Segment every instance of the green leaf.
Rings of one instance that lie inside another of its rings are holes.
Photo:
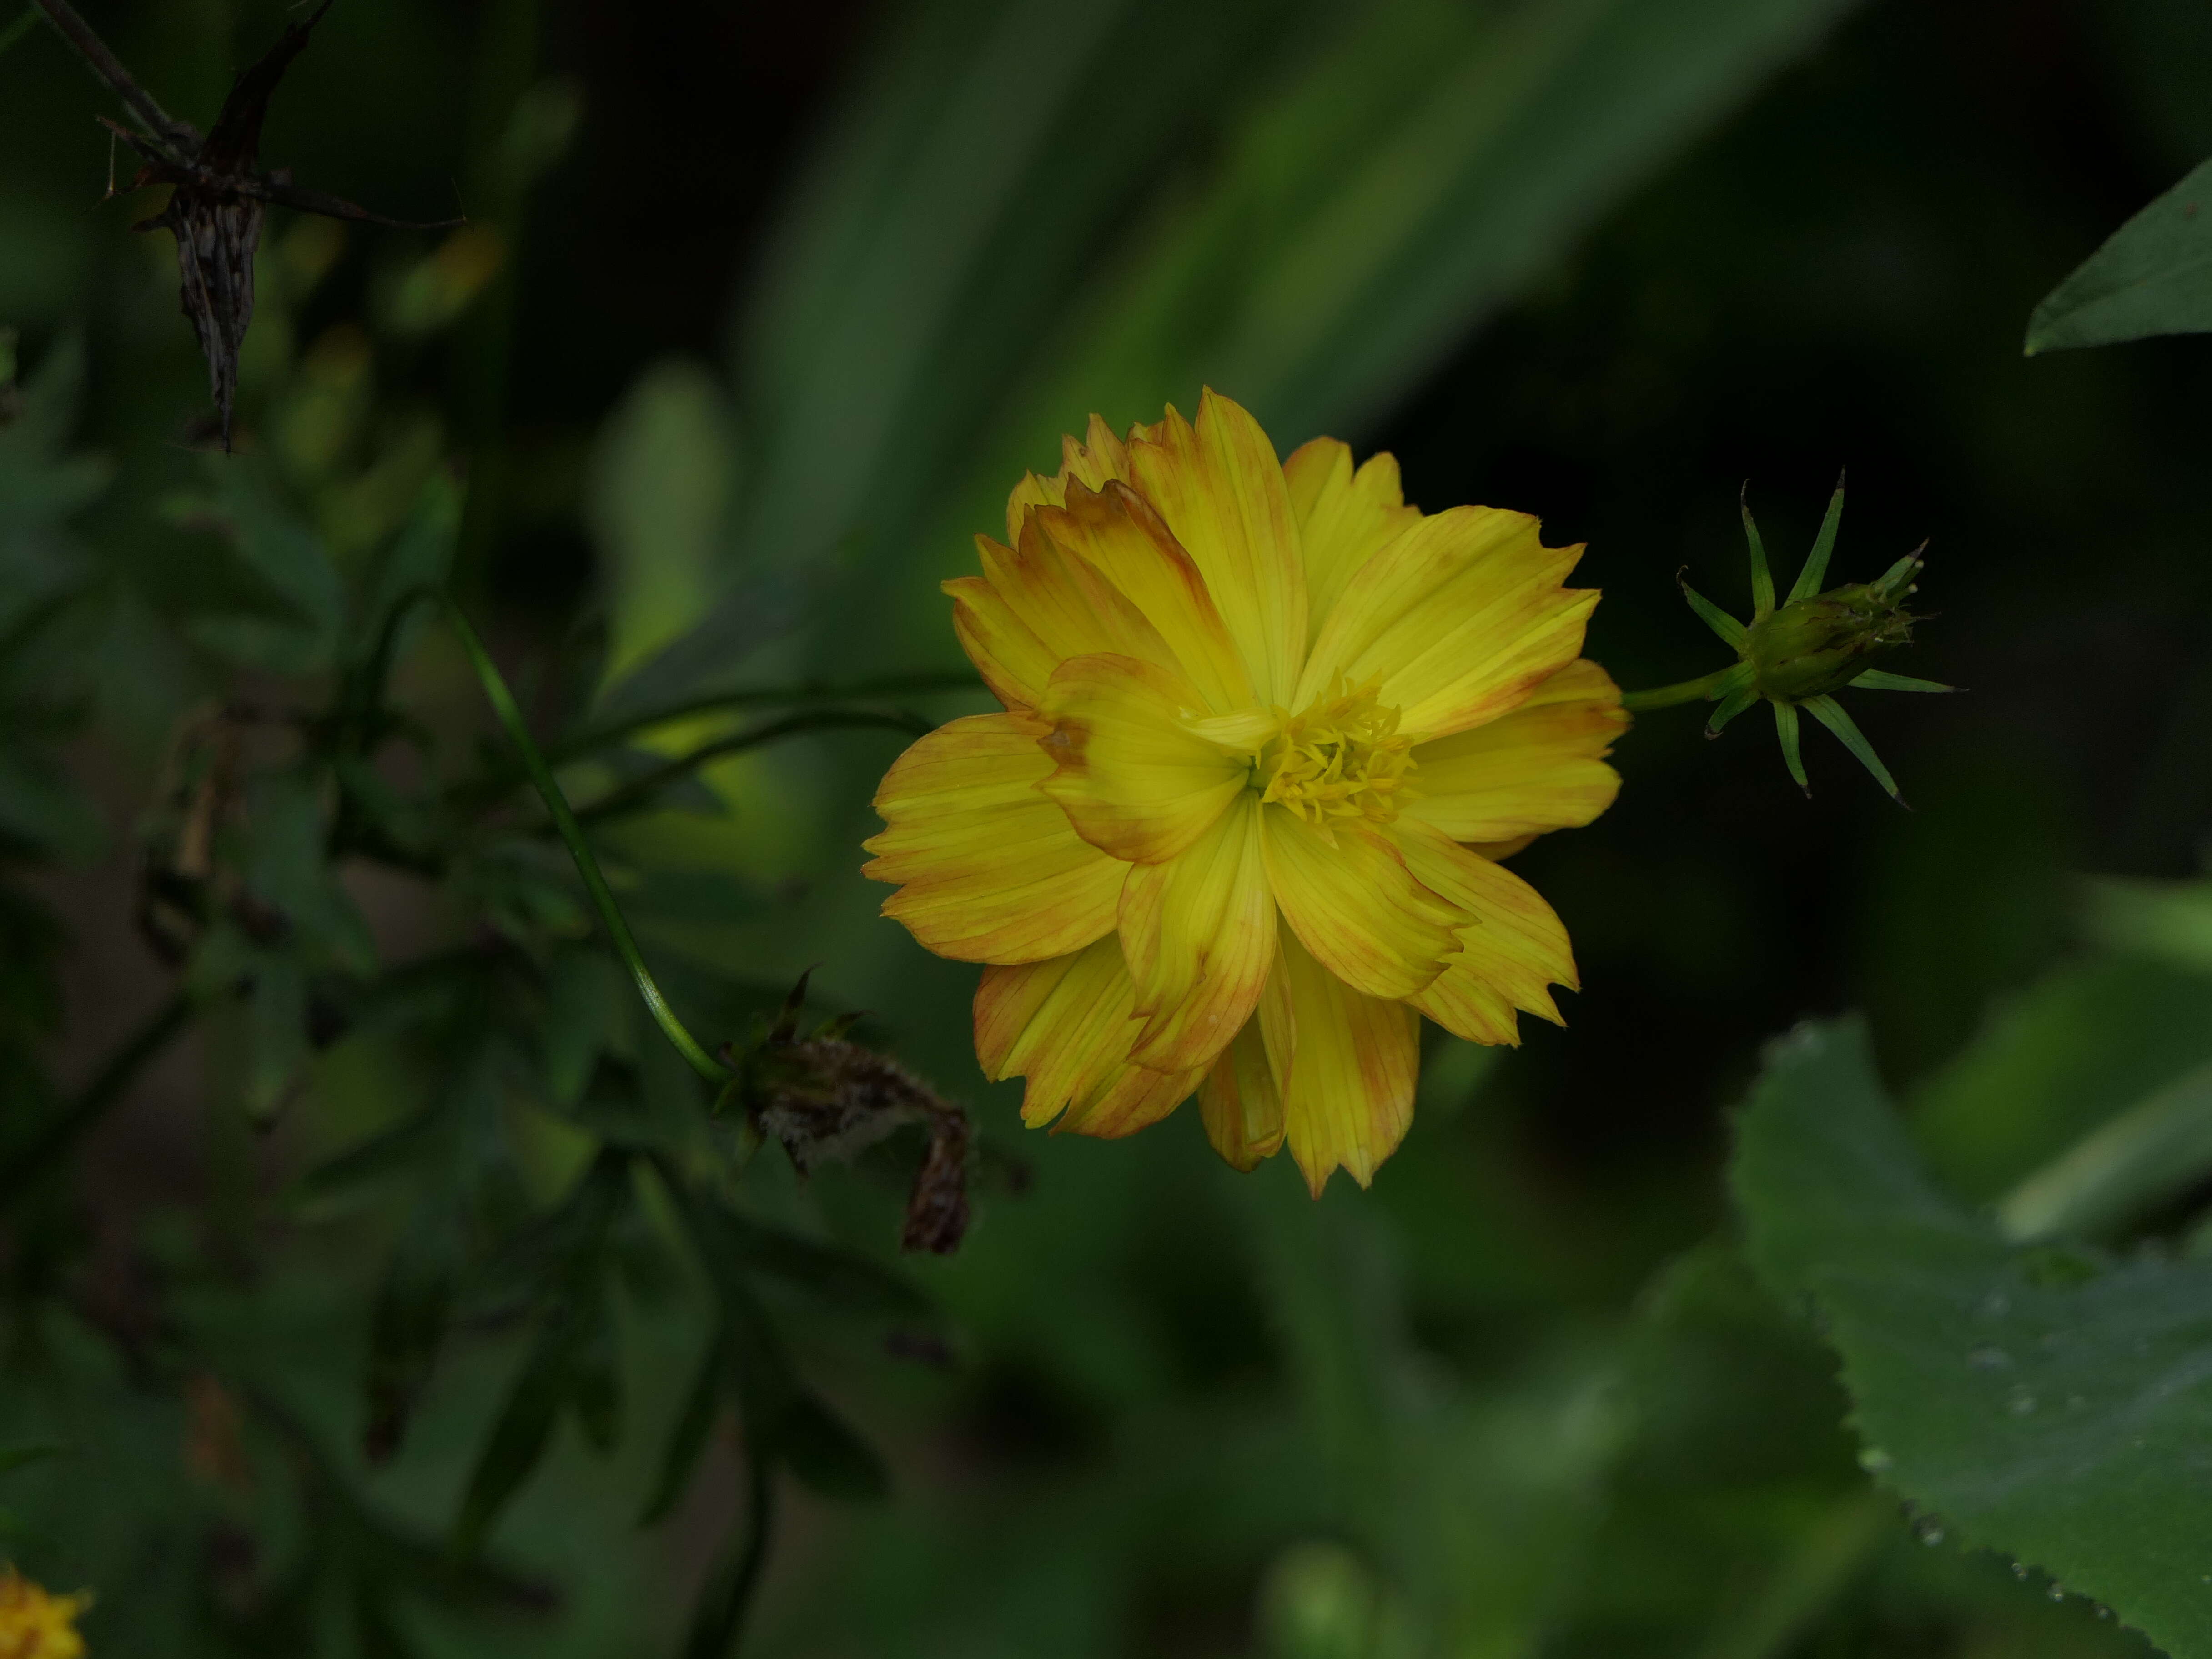
[[[427,626],[433,619],[434,610],[416,598],[425,591],[442,588],[449,574],[459,527],[462,494],[451,476],[441,469],[430,474],[408,519],[381,550],[358,604],[351,654],[363,659],[374,652],[390,629],[402,636],[411,629]],[[404,638],[396,637],[390,643],[390,662],[404,655]],[[395,611],[404,603],[411,606],[407,617],[396,617]]]
[[[928,1299],[902,1277],[859,1253],[767,1224],[755,1223],[726,1212],[723,1218],[733,1247],[744,1265],[781,1279],[828,1302],[856,1311],[899,1316],[925,1316],[932,1311]]]
[[[248,456],[229,456],[216,470],[215,509],[231,527],[233,546],[240,561],[264,586],[269,603],[263,616],[232,612],[195,618],[185,630],[197,642],[240,665],[289,675],[309,674],[330,665],[337,655],[345,621],[344,588],[320,537],[283,501],[263,464]]]
[[[2108,1121],[2212,1057],[2212,968],[2192,973],[2153,961],[2107,957],[2066,963],[1997,1005],[1972,1042],[1912,1092],[1914,1134],[1939,1176],[1973,1201],[1991,1200]]]
[[[398,1449],[414,1407],[434,1370],[452,1317],[463,1259],[463,1243],[448,1206],[428,1195],[416,1207],[393,1249],[372,1309],[366,1385],[368,1415],[363,1445],[370,1462],[385,1461]]]
[[[2095,1237],[2188,1194],[2212,1168],[2212,1062],[2184,1074],[2108,1122],[2014,1189],[1996,1208],[1999,1228],[2008,1238],[2023,1242],[2067,1234]]]
[[[2046,350],[2118,343],[2158,335],[2212,331],[2212,161],[2207,161],[2124,223],[2093,256],[2039,302],[2028,324],[2025,350],[2030,356]]]
[[[1766,1069],[1741,1119],[1732,1180],[1755,1267],[1778,1294],[1814,1306],[1841,1359],[1867,1468],[1973,1545],[2000,1551],[2112,1607],[2178,1659],[2212,1656],[2212,1583],[2202,1558],[2212,1528],[2212,1267],[2014,1245],[1930,1184],[1880,1085],[1862,1024],[1805,1027],[1771,1048]]]
[[[665,1518],[684,1493],[732,1382],[727,1322],[719,1319],[684,1401],[670,1429],[652,1492],[640,1515],[638,1525],[647,1528]]]
[[[824,1403],[811,1394],[799,1393],[778,1417],[772,1431],[772,1445],[799,1480],[823,1496],[847,1501],[868,1501],[884,1498],[890,1490],[889,1474],[878,1454]]]
[[[2085,932],[2108,947],[2161,959],[2182,969],[2212,973],[2212,880],[2161,882],[2106,878],[2089,882],[2083,908]]]
[[[455,1551],[465,1557],[476,1553],[508,1500],[526,1483],[549,1448],[561,1413],[574,1395],[577,1379],[573,1363],[576,1334],[567,1321],[556,1318],[542,1325],[474,1464],[454,1528]]]

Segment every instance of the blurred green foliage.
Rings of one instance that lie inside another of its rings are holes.
[[[0,1198],[7,1206],[0,1446],[8,1552],[55,1589],[95,1588],[94,1653],[600,1654],[877,1656],[2107,1655],[2145,1644],[2007,1570],[2015,1554],[2099,1594],[2185,1656],[2197,1589],[2097,1506],[2142,1507],[2118,1475],[2055,1501],[1997,1492],[2044,1427],[1938,1319],[2024,1262],[2100,1264],[2020,1304],[2090,1354],[2112,1287],[2193,1284],[2195,1261],[2106,1264],[2144,1238],[2185,1255],[2203,1194],[2203,890],[2183,885],[2212,813],[2201,341],[2021,362],[2018,330],[2034,301],[2205,148],[2212,39],[2183,0],[2031,8],[1789,0],[1289,0],[634,9],[566,0],[341,0],[273,109],[264,155],[395,214],[471,214],[448,238],[376,234],[276,216],[245,357],[239,457],[204,454],[204,386],[165,246],[105,207],[104,95],[46,31],[1,23],[0,396]],[[1737,482],[1808,501],[1848,459],[1869,546],[1934,540],[1943,609],[1918,661],[1975,691],[1873,727],[1920,813],[1836,787],[1808,808],[1778,775],[1657,715],[1629,738],[1621,807],[1525,863],[1575,930],[1587,994],[1519,1054],[1434,1048],[1413,1138],[1368,1194],[1221,1169],[1188,1121],[1115,1145],[1022,1136],[968,1051],[969,970],[922,957],[855,874],[871,787],[908,729],[972,708],[935,588],[1062,430],[1189,406],[1206,380],[1255,407],[1284,449],[1322,429],[1401,454],[1413,499],[1541,510],[1608,591],[1592,649],[1632,686],[1696,671],[1668,574],[1733,597]],[[916,1132],[804,1178],[712,1102],[642,1017],[426,587],[473,613],[513,676],[665,987],[708,1045],[749,1042],[810,963],[826,1006],[974,1109],[973,1235],[954,1258],[893,1259]],[[1762,1287],[1723,1209],[1717,1122],[1773,1030],[1858,1003],[1929,1163],[1989,1224],[1934,1194],[1865,1085],[1825,1118],[1770,1077],[1751,1121],[1797,1143],[1793,1188],[1738,1170]],[[170,106],[203,119],[288,15],[274,0],[112,4],[92,16]],[[2185,1320],[2109,1376],[2176,1380],[2160,1436],[2200,1413]],[[1959,1246],[1936,1274],[1891,1212],[1902,1192]],[[1826,1296],[1844,1373],[1795,1303]],[[2118,872],[2085,903],[2068,869]]]

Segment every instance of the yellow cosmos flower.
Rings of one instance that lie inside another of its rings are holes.
[[[960,641],[1006,712],[957,720],[913,745],[883,781],[867,875],[901,886],[883,908],[938,955],[987,964],[975,1007],[977,1053],[990,1078],[1026,1078],[1024,1121],[1099,1136],[1132,1133],[1196,1094],[1212,1145],[1241,1170],[1287,1146],[1316,1195],[1339,1165],[1364,1186],[1408,1127],[1418,1067],[1419,1015],[1479,1043],[1516,1042],[1517,1010],[1559,1020],[1548,987],[1577,985],[1566,931],[1542,897],[1496,861],[1546,830],[1588,823],[1612,802],[1620,780],[1602,759],[1626,720],[1610,678],[1578,654],[1597,592],[1562,586],[1582,548],[1545,548],[1531,516],[1474,506],[1427,516],[1403,502],[1395,461],[1379,454],[1355,470],[1346,445],[1316,439],[1282,461],[1245,410],[1208,391],[1194,424],[1176,412],[1120,440],[1096,416],[1055,477],[1025,477],[1009,500],[1006,543],[979,536],[983,574],[947,581]]]
[[[0,1571],[0,1659],[82,1659],[88,1650],[76,1626],[76,1620],[92,1602],[89,1594],[52,1595],[9,1565]]]

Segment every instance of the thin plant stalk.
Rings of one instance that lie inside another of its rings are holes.
[[[613,945],[632,977],[642,1001],[670,1042],[701,1077],[717,1085],[727,1084],[731,1073],[696,1041],[672,1008],[647,967],[580,823],[532,737],[509,688],[483,642],[458,605],[448,599],[447,610],[495,714],[521,755],[525,766],[579,872]]]

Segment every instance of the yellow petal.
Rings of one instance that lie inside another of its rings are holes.
[[[980,535],[976,539],[985,578],[1012,613],[1029,629],[1056,663],[1077,656],[1110,652],[1172,666],[1176,659],[1159,635],[1127,599],[1085,561],[1067,552],[1045,535],[1033,514],[1013,549]]]
[[[1210,1143],[1223,1159],[1238,1170],[1248,1172],[1280,1149],[1284,1135],[1283,1103],[1279,1080],[1272,1067],[1258,1022],[1254,1020],[1218,1055],[1198,1091],[1201,1117]]]
[[[1254,704],[1252,687],[1199,569],[1150,506],[1125,483],[1109,479],[1103,493],[1094,493],[1077,483],[1069,487],[1065,507],[1040,509],[1034,522],[1060,552],[1079,558],[1104,578],[1145,619],[1166,647],[1170,661],[1188,677],[1212,711],[1224,714]],[[1144,650],[1125,653],[1146,657]]]
[[[1279,804],[1264,808],[1264,848],[1270,883],[1285,920],[1310,952],[1333,973],[1367,995],[1403,999],[1421,991],[1442,971],[1443,959],[1458,948],[1453,929],[1465,919],[1447,899],[1425,887],[1385,832],[1361,820],[1337,820],[1325,826],[1310,823]]]
[[[1589,823],[1610,805],[1620,788],[1620,776],[1602,758],[1629,723],[1618,689],[1597,664],[1579,659],[1547,678],[1517,708],[1496,720],[1414,749],[1420,793],[1403,811],[1462,842],[1512,843],[1536,833]]]
[[[1577,989],[1578,981],[1565,928],[1547,902],[1519,877],[1421,823],[1402,819],[1394,827],[1407,861],[1423,883],[1461,907],[1470,921],[1458,930],[1459,949],[1435,982],[1412,1000],[1414,1006],[1456,1034],[1480,1042],[1516,1042],[1515,1007],[1563,1024],[1548,989],[1553,983]]]
[[[1033,473],[1024,475],[1010,495],[1007,508],[1007,544],[1018,545],[1022,528],[1030,513],[1040,506],[1062,506],[1071,479],[1095,492],[1103,489],[1108,481],[1129,477],[1126,446],[1095,412],[1090,418],[1085,441],[1079,442],[1071,435],[1062,438],[1062,465],[1058,473],[1048,478]]]
[[[1038,788],[1052,769],[1038,742],[1050,729],[1030,716],[1008,712],[958,719],[915,743],[895,763],[878,789],[874,805],[889,826],[865,845],[877,855],[862,873],[900,886],[882,911],[902,922],[926,948],[954,960],[1029,963],[1079,950],[1113,929],[1126,867],[1077,836],[1065,813]]]
[[[1121,860],[1148,864],[1172,858],[1198,839],[1248,783],[1249,763],[1191,733],[1183,723],[1200,713],[1199,695],[1188,681],[1169,670],[1126,656],[1091,655],[1065,661],[1052,677],[1038,712],[1053,727],[1042,746],[1056,768],[1042,788],[1061,806],[1085,840]]]
[[[1044,505],[1059,506],[1064,501],[1066,481],[1065,473],[1050,478],[1036,473],[1025,473],[1011,491],[1006,508],[1007,544],[1018,546],[1023,529],[1034,508]]]
[[[1135,1009],[1146,1022],[1131,1054],[1140,1064],[1167,1071],[1206,1067],[1245,1023],[1257,1004],[1274,957],[1275,915],[1262,853],[1260,798],[1248,789],[1188,848],[1168,862],[1132,866],[1119,912],[1119,934],[1136,988]]]
[[[1279,461],[1264,432],[1245,410],[1209,390],[1204,392],[1195,427],[1170,407],[1162,422],[1139,431],[1128,447],[1133,481],[1196,563],[1237,646],[1261,704],[1288,704],[1307,639],[1307,600],[1297,531]]]
[[[1459,507],[1424,518],[1376,554],[1354,574],[1321,629],[1292,707],[1304,708],[1345,676],[1354,686],[1378,680],[1377,700],[1401,711],[1400,731],[1418,741],[1449,734],[1500,716],[1577,655],[1596,591],[1565,590],[1560,585],[1579,556],[1582,548],[1547,549],[1540,542],[1536,519],[1488,507]]]
[[[1310,644],[1319,631],[1352,576],[1374,554],[1422,517],[1419,509],[1404,504],[1398,463],[1389,453],[1377,453],[1354,471],[1350,447],[1337,440],[1319,437],[1303,446],[1283,462],[1286,485],[1299,530],[1308,592]]]
[[[1138,1028],[1133,1017],[1133,990],[1117,940],[1109,936],[1074,954],[1038,963],[986,968],[975,1000],[976,1048],[987,1075],[995,1080],[1015,1075],[1027,1078],[1022,1118],[1034,1128],[1066,1114],[1059,1127],[1072,1132],[1109,1136],[1129,1133],[1164,1115],[1195,1089],[1199,1073],[1161,1073],[1128,1063],[1128,1046]]]
[[[940,588],[954,600],[954,628],[961,646],[994,695],[1009,708],[1033,708],[1060,659],[1054,655],[984,577],[969,576],[945,581]]]
[[[1363,995],[1325,969],[1285,927],[1281,940],[1283,970],[1296,1029],[1296,1048],[1283,1100],[1285,1138],[1314,1195],[1318,1197],[1335,1168],[1343,1166],[1363,1188],[1401,1139],[1410,1122],[1419,1066],[1418,1020],[1406,1003]]]

